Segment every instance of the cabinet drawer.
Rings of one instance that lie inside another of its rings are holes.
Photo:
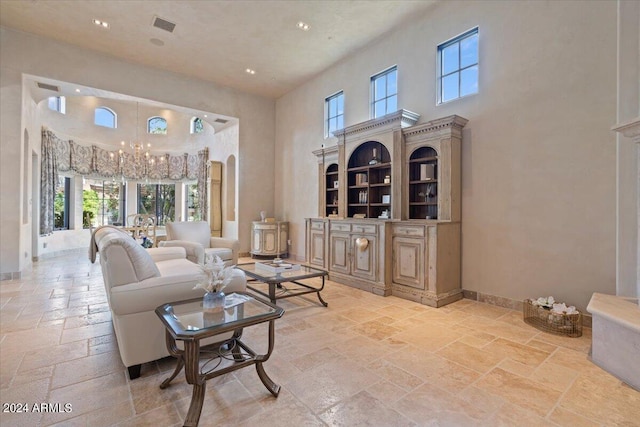
[[[365,233],[372,234],[376,233],[376,225],[368,224],[353,224],[352,229],[353,233]]]
[[[259,224],[254,224],[254,230],[275,230],[277,229],[277,225],[275,223],[271,224],[267,223],[261,223]]]
[[[345,231],[347,232],[350,231],[350,224],[338,223],[331,223],[330,231]]]
[[[318,221],[312,221],[311,224],[311,229],[316,230],[324,230],[324,222]]]
[[[394,225],[393,230],[393,234],[399,236],[419,236],[424,237],[424,227],[420,226],[398,225]]]

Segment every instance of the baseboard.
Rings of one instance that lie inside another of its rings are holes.
[[[487,294],[475,291],[467,290],[463,289],[463,294],[464,298],[489,304],[522,312],[524,303],[523,301]],[[582,311],[582,323],[583,327],[592,328],[592,316],[585,311]]]
[[[22,276],[22,272],[7,272],[3,273],[0,273],[0,281],[5,281],[9,280],[20,279]]]

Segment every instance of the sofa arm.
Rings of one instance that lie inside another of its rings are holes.
[[[162,261],[173,259],[183,259],[187,257],[187,253],[184,247],[167,247],[151,248],[147,249],[147,251],[155,263]]]
[[[232,250],[233,257],[231,265],[235,265],[238,263],[239,249],[239,241],[235,239],[230,239],[218,237],[211,237],[210,242],[210,248],[228,248]]]
[[[204,247],[200,244],[196,242],[187,241],[181,240],[172,240],[166,241],[159,242],[160,247],[164,248],[169,247],[179,247],[183,248],[186,252],[186,258],[191,261],[197,264],[204,264],[204,256],[205,252]]]

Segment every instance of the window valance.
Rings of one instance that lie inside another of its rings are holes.
[[[179,155],[169,154],[152,154],[124,152],[117,150],[109,151],[95,145],[85,146],[70,140],[64,140],[56,136],[52,131],[43,129],[43,137],[45,133],[52,143],[57,165],[58,172],[66,172],[70,171],[83,175],[93,175],[107,178],[118,177],[134,180],[149,179],[158,180],[163,179],[178,180],[197,180],[201,170],[206,169],[206,162],[208,158],[208,148],[204,149],[195,154],[184,153]]]

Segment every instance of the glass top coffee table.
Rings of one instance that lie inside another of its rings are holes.
[[[293,297],[311,293],[316,293],[319,300],[323,306],[327,307],[328,305],[322,298],[320,294],[324,287],[325,283],[325,279],[328,275],[327,271],[320,269],[300,264],[299,269],[280,273],[274,273],[256,267],[255,263],[238,264],[236,267],[245,272],[245,274],[254,280],[248,283],[259,282],[268,284],[268,293],[248,284],[247,287],[260,295],[267,297],[273,303],[280,299]],[[313,286],[307,283],[302,283],[303,280],[317,277],[321,278],[322,282],[320,287]]]
[[[193,385],[192,398],[183,426],[197,426],[203,406],[207,380],[255,364],[259,378],[272,395],[278,397],[280,386],[270,379],[264,370],[263,363],[269,359],[274,346],[274,321],[283,315],[284,310],[260,298],[244,293],[239,292],[227,296],[227,302],[224,309],[213,313],[203,311],[202,298],[187,300],[164,304],[156,308],[155,312],[166,328],[166,342],[169,353],[177,359],[177,365],[171,376],[163,381],[159,388],[165,389],[184,367],[187,383]],[[268,348],[266,354],[259,355],[241,340],[243,328],[268,322]],[[208,338],[215,342],[201,347],[201,341]],[[176,344],[176,339],[184,343],[184,350],[179,349]],[[206,361],[201,365],[201,359]]]

